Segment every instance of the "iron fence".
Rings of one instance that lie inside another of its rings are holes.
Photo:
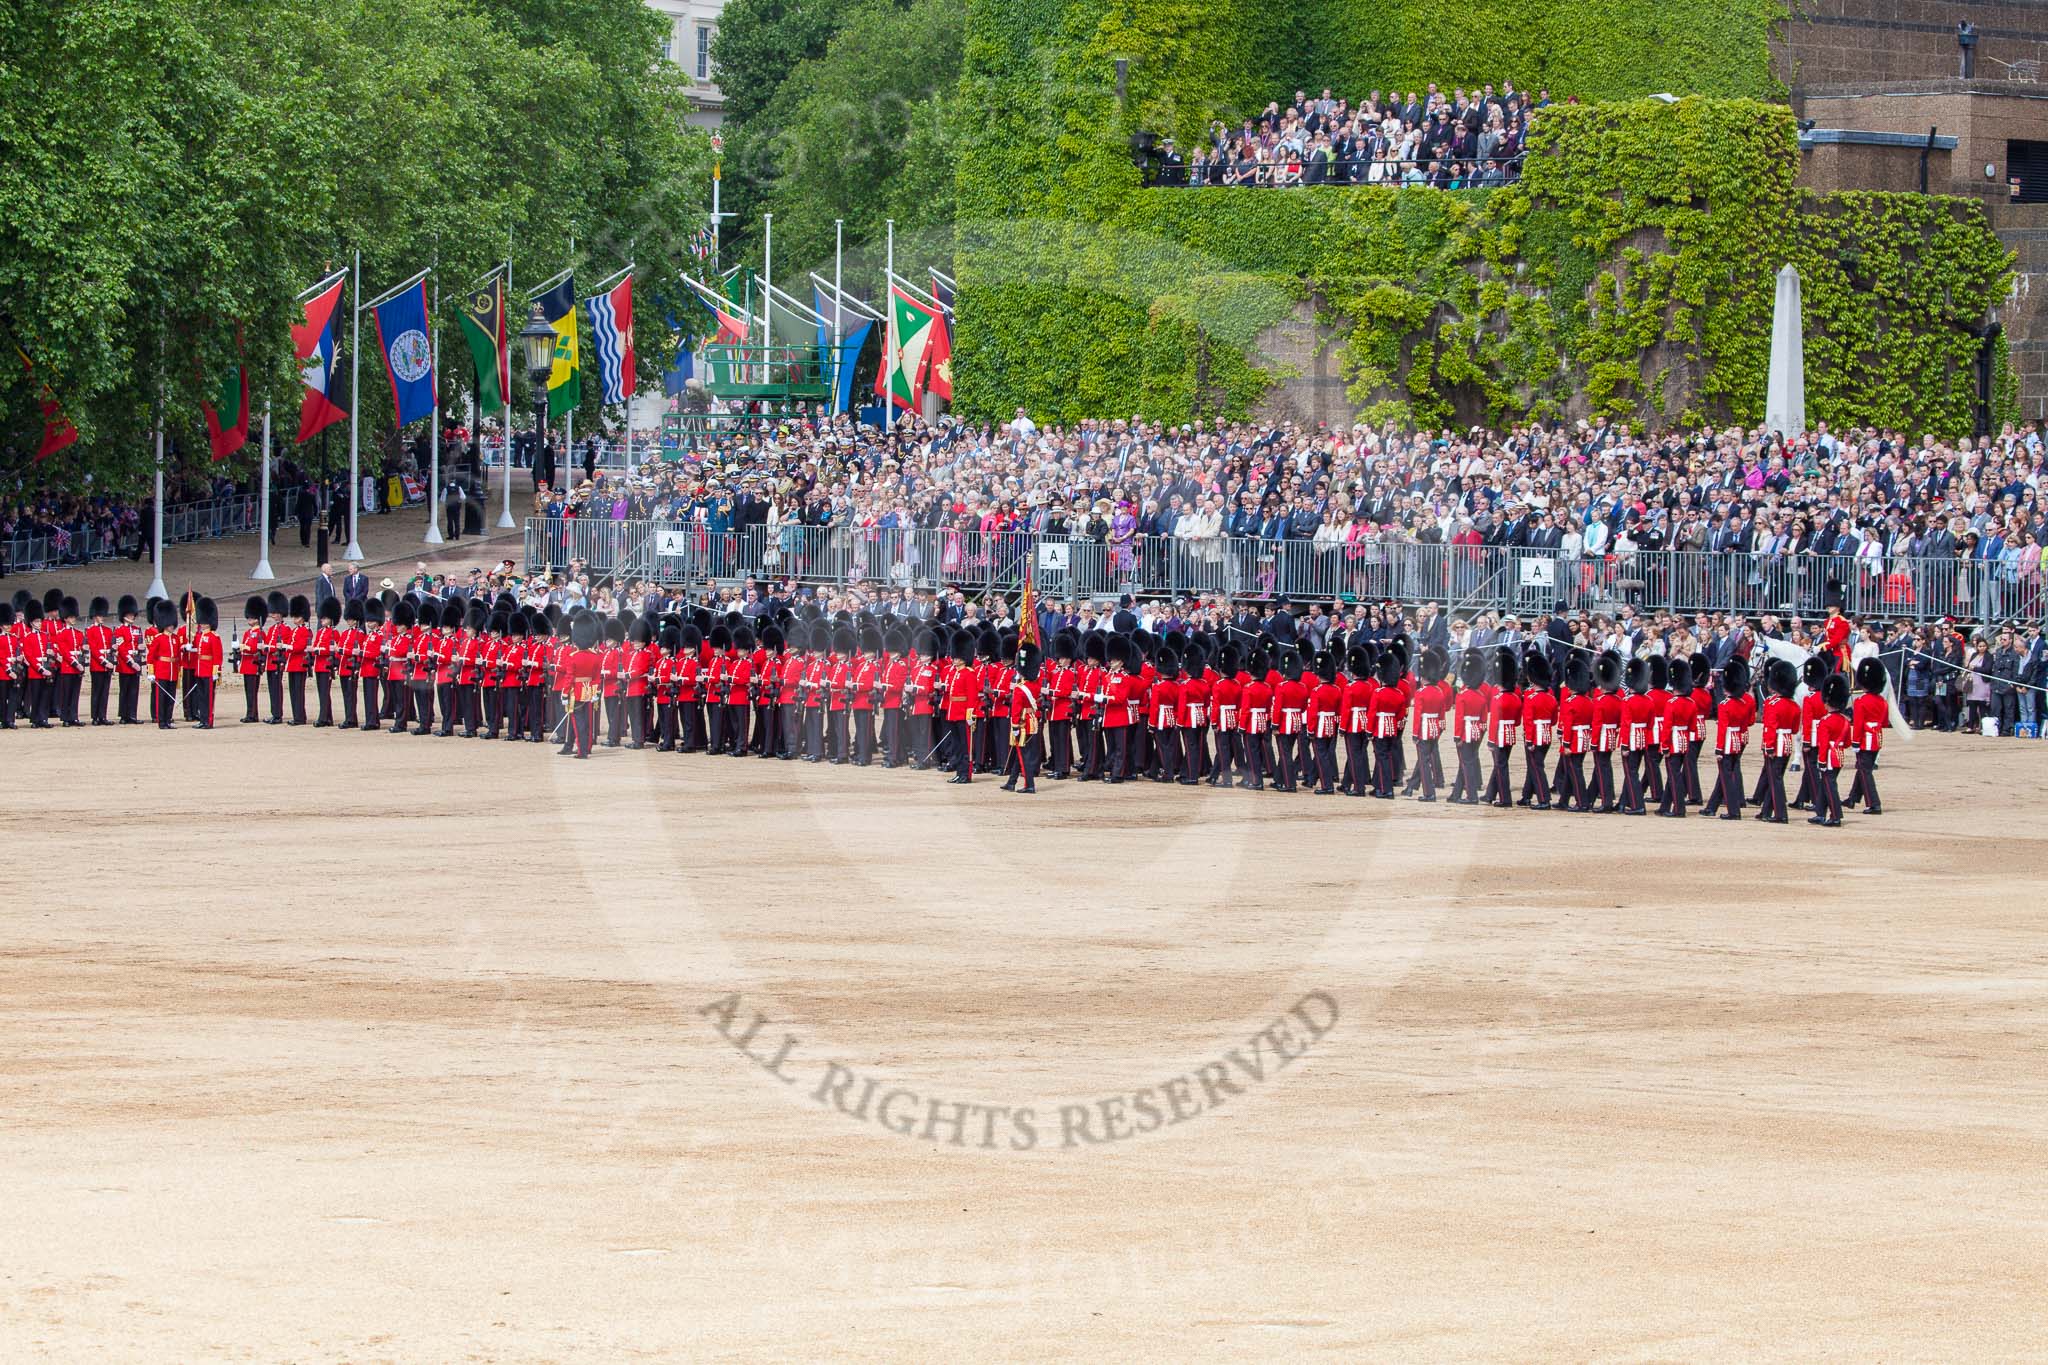
[[[1232,598],[1427,603],[1454,610],[1615,612],[1626,604],[1643,610],[1820,616],[1832,605],[1852,616],[1985,621],[2044,618],[2044,577],[2013,562],[1669,551],[1577,556],[1550,550],[1465,545],[1226,538],[1136,537],[1121,541],[1022,533],[794,525],[717,529],[704,523],[533,518],[524,523],[528,571],[565,571],[573,561],[595,576],[671,583],[752,577],[825,584],[1019,593],[1030,574],[1042,599],[1224,595]]]
[[[96,529],[15,534],[0,544],[7,573],[34,573],[138,554],[147,546],[153,518],[143,518],[137,525],[108,532]],[[164,509],[164,543],[177,544],[255,532],[258,522],[256,498],[249,494],[170,505]]]

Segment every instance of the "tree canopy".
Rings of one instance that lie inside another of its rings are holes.
[[[33,379],[12,359],[0,396],[0,471],[22,477],[40,431],[43,383],[82,433],[80,444],[29,473],[36,481],[124,486],[146,467],[158,402],[184,447],[200,449],[198,402],[243,355],[256,407],[272,399],[288,440],[300,390],[289,336],[297,293],[362,251],[364,298],[439,261],[444,403],[469,388],[469,363],[453,323],[450,295],[509,255],[517,284],[532,284],[572,263],[600,275],[638,259],[637,353],[650,376],[667,360],[672,282],[707,208],[709,145],[685,125],[686,89],[661,54],[664,21],[638,0],[73,0],[62,6],[11,6],[0,12],[0,333],[35,361]],[[372,433],[392,423],[370,346],[360,418]]]

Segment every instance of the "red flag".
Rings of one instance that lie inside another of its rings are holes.
[[[950,404],[953,394],[950,361],[950,339],[946,316],[942,312],[934,317],[930,325],[931,335],[926,347],[924,371],[919,388],[936,394]]]
[[[47,384],[39,384],[39,404],[44,423],[44,430],[34,460],[38,462],[78,441],[78,433],[74,425],[64,416],[60,403]],[[17,345],[17,353],[22,360],[26,372],[33,376],[34,364]]]
[[[713,311],[718,323],[717,334],[713,344],[743,344],[748,331],[742,323],[721,310],[714,307]]]
[[[251,418],[246,368],[238,364],[233,374],[225,380],[217,397],[222,409],[230,410],[234,417],[233,423],[223,424],[220,413],[213,404],[202,401],[201,407],[207,430],[212,459],[217,461],[228,457],[247,444]]]
[[[336,364],[333,320],[347,276],[337,276],[330,286],[306,301],[304,322],[291,328],[296,357],[301,364],[304,390],[297,443],[301,444],[325,428],[349,417],[330,397],[331,383]]]

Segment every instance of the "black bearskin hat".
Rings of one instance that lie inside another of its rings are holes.
[[[1530,650],[1523,660],[1523,674],[1528,687],[1538,690],[1549,689],[1553,684],[1552,669],[1547,655],[1539,650]]]
[[[41,602],[42,611],[45,616],[56,616],[61,613],[64,595],[60,588],[52,587],[45,592]]]
[[[605,627],[594,613],[585,609],[578,611],[569,623],[570,641],[579,650],[592,650],[605,636]]]
[[[244,614],[244,620],[260,623],[267,619],[268,611],[268,606],[265,598],[259,595],[252,595],[246,602]]]
[[[1091,664],[1106,665],[1108,661],[1107,642],[1103,634],[1099,632],[1089,632],[1083,639],[1082,644],[1083,655]]]
[[[1671,678],[1670,661],[1665,655],[1650,655],[1647,660],[1649,690],[1670,690]]]
[[[684,624],[682,631],[682,647],[686,650],[697,651],[704,645],[704,639],[701,628],[694,623]]]
[[[206,629],[217,630],[219,625],[218,605],[209,597],[201,597],[195,608],[195,616],[198,624]]]
[[[515,639],[523,638],[528,635],[531,618],[528,614],[522,611],[514,611],[507,616],[506,628],[508,636]]]
[[[1772,693],[1780,698],[1791,699],[1796,695],[1800,681],[1799,669],[1788,660],[1781,658],[1772,658],[1766,666],[1766,685]]]
[[[1317,654],[1313,662],[1315,674],[1323,681],[1334,683],[1338,672],[1338,657],[1333,651],[1326,649]]]
[[[110,614],[111,610],[109,599],[103,596],[95,596],[90,599],[87,615],[94,618],[103,617]]]
[[[1831,671],[1831,665],[1828,658],[1820,654],[1813,654],[1808,657],[1802,666],[1802,676],[1806,686],[1811,689],[1818,689]]]
[[[850,626],[843,625],[832,628],[831,647],[833,652],[842,656],[850,656],[856,653],[858,642],[856,634]]]
[[[1858,688],[1867,694],[1878,695],[1884,693],[1888,680],[1887,672],[1880,660],[1873,656],[1864,658],[1855,665],[1855,681]]]
[[[348,601],[343,607],[343,618],[349,626],[360,627],[364,625],[366,618],[366,607],[362,599]]]
[[[1821,686],[1822,698],[1830,710],[1839,712],[1848,709],[1851,691],[1848,679],[1839,673],[1830,673]]]
[[[1668,667],[1668,685],[1671,692],[1680,694],[1689,693],[1692,689],[1692,667],[1689,660],[1681,658],[1670,660]]]
[[[1628,660],[1625,669],[1625,685],[1631,693],[1640,695],[1648,690],[1651,673],[1648,658],[1637,657]]]
[[[711,626],[708,637],[708,643],[713,651],[722,653],[732,648],[733,638],[730,628],[723,624]]]
[[[339,623],[342,616],[342,604],[338,598],[328,597],[321,602],[319,612],[320,619],[325,623],[331,625]]]
[[[1026,681],[1036,681],[1040,674],[1044,651],[1037,645],[1026,641],[1019,647],[1016,657],[1017,676]]]
[[[1395,687],[1402,681],[1403,672],[1400,658],[1397,651],[1391,650],[1382,651],[1375,664],[1375,679],[1381,687]]]
[[[622,644],[625,639],[625,624],[615,617],[604,620],[602,627],[602,635],[608,644]]]
[[[951,643],[951,655],[957,663],[970,664],[976,659],[976,639],[964,632],[955,635]]]
[[[1482,649],[1468,647],[1462,651],[1459,674],[1461,685],[1467,689],[1475,689],[1484,684],[1486,677],[1486,659]]]
[[[124,594],[120,597],[117,609],[118,615],[124,619],[137,615],[139,611],[139,603],[133,595]]]
[[[771,654],[779,656],[784,653],[786,646],[786,638],[781,628],[773,623],[762,626],[759,639],[759,645]]]
[[[392,622],[401,629],[409,629],[420,623],[419,611],[411,600],[401,598],[392,609]]]
[[[1495,685],[1505,690],[1512,690],[1517,686],[1519,678],[1519,670],[1515,652],[1511,647],[1503,646],[1495,651],[1492,669],[1492,680]]]
[[[937,635],[928,629],[918,631],[914,644],[917,654],[926,659],[937,659],[939,652],[939,641]]]
[[[1290,681],[1299,679],[1303,672],[1303,660],[1298,649],[1291,647],[1280,649],[1278,664],[1282,677]]]
[[[670,619],[661,625],[658,643],[660,648],[670,654],[680,653],[682,646],[682,633],[680,625]]]
[[[1592,690],[1593,680],[1591,663],[1582,652],[1574,651],[1568,658],[1565,673],[1565,686],[1574,694],[1585,695]]]
[[[76,598],[70,595],[66,595],[61,598],[59,613],[63,619],[75,619],[79,614],[79,605]]]
[[[645,645],[652,642],[654,633],[652,620],[644,618],[633,620],[626,628],[626,636],[629,641],[637,645]]]
[[[1423,651],[1418,667],[1418,675],[1425,684],[1434,686],[1444,681],[1449,672],[1449,660],[1447,654],[1438,646],[1428,646]]]
[[[173,604],[166,599],[153,599],[152,611],[152,623],[159,632],[176,629],[178,622],[177,611]]]
[[[1063,630],[1055,635],[1052,642],[1053,656],[1057,661],[1070,662],[1076,659],[1078,651],[1078,641],[1071,632]]]
[[[1611,693],[1617,691],[1621,684],[1624,674],[1624,667],[1620,655],[1611,649],[1603,652],[1595,659],[1593,666],[1594,681],[1600,690]]]
[[[1373,673],[1374,663],[1373,652],[1363,643],[1350,647],[1346,659],[1346,670],[1353,678],[1362,679]]]
[[[310,600],[302,594],[292,596],[289,603],[289,615],[295,619],[310,619],[312,612]]]
[[[1155,661],[1155,670],[1160,679],[1172,680],[1178,677],[1181,663],[1178,653],[1174,650],[1161,648]]]
[[[1740,658],[1732,658],[1722,667],[1722,684],[1725,691],[1731,696],[1739,696],[1749,690],[1751,680],[1749,666]]]
[[[386,622],[386,609],[382,599],[368,599],[365,604],[365,622],[366,626],[382,627]]]
[[[751,627],[743,624],[732,631],[732,642],[734,650],[739,653],[750,654],[756,649],[757,640]]]

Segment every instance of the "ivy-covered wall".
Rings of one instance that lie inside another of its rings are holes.
[[[2010,260],[1973,201],[1870,194],[1815,197],[1797,189],[1796,129],[1788,109],[1744,98],[1639,99],[1543,110],[1521,184],[1471,192],[1337,187],[1287,190],[1142,189],[1124,141],[1138,127],[1198,138],[1209,117],[1274,98],[1290,57],[1260,38],[1297,19],[1295,0],[1248,17],[1242,9],[1150,0],[973,0],[968,57],[969,106],[991,109],[960,165],[958,408],[978,416],[1003,416],[1020,404],[1053,419],[1137,412],[1166,421],[1247,413],[1279,376],[1259,366],[1255,340],[1309,299],[1342,340],[1338,353],[1355,402],[1374,416],[1433,422],[1607,414],[1646,421],[1759,420],[1765,392],[1774,273],[1789,260],[1805,281],[1809,414],[1827,420],[1967,431],[1974,394],[1975,328],[2009,285]],[[1607,38],[1568,41],[1576,11],[1533,1],[1521,8],[1551,26],[1553,65],[1585,57],[1615,95],[1684,84],[1670,52],[1692,52],[1695,82],[1723,96],[1769,87],[1762,0],[1654,7],[1664,18],[1631,20],[1628,62]],[[1364,10],[1343,40],[1392,63],[1406,41],[1427,47],[1429,3]],[[1513,67],[1504,3],[1473,4],[1471,52]],[[1127,99],[1118,107],[1112,75],[1116,56],[1130,60]]]

